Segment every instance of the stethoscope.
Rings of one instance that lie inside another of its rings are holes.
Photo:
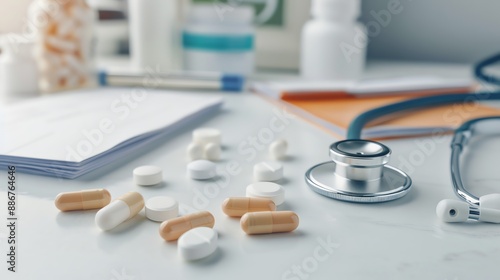
[[[310,168],[305,174],[306,183],[312,190],[322,195],[339,200],[364,203],[374,203],[394,200],[405,196],[410,190],[412,186],[412,181],[409,175],[394,167],[387,165],[392,151],[387,146],[375,141],[361,139],[362,128],[369,122],[390,114],[427,107],[455,103],[488,100],[500,100],[500,91],[463,94],[449,94],[416,98],[380,107],[363,113],[354,119],[348,127],[346,140],[333,143],[329,148],[330,161],[318,164]],[[443,219],[450,221],[460,218],[480,219],[480,208],[487,204],[489,208],[496,208],[500,218],[500,194],[493,194],[479,198],[468,191],[464,185],[460,173],[460,155],[467,142],[474,134],[474,127],[477,123],[490,120],[500,120],[499,116],[469,120],[456,129],[451,144],[452,152],[450,165],[454,192],[466,203],[449,201],[438,205],[438,215],[443,214]],[[475,75],[479,80],[500,86],[500,79],[486,74],[483,68],[500,61],[500,53],[477,64],[474,70]]]

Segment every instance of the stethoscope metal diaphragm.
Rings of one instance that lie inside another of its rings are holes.
[[[330,157],[332,161],[321,163],[312,167],[306,172],[305,177],[306,182],[312,190],[322,195],[339,200],[364,203],[372,203],[389,201],[397,199],[407,194],[411,187],[412,182],[409,176],[399,169],[386,165],[389,160],[391,152],[388,147],[375,141],[354,139],[356,140],[345,140],[334,143],[330,146]]]

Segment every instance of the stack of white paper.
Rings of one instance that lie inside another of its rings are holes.
[[[0,108],[0,167],[15,165],[17,170],[36,174],[71,178],[75,178],[119,159],[169,134],[192,121],[204,118],[218,110],[222,104],[222,98],[148,89],[114,88],[102,88],[61,94],[33,99],[29,101]]]

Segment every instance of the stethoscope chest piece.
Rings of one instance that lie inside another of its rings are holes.
[[[410,190],[412,183],[410,177],[402,171],[396,168],[386,165],[389,160],[391,152],[389,148],[382,144],[377,142],[366,140],[346,140],[333,143],[330,147],[330,157],[332,161],[321,163],[310,168],[305,175],[305,179],[309,187],[314,191],[322,195],[339,200],[364,203],[370,203],[390,201],[404,196]]]

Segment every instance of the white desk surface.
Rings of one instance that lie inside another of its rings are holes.
[[[6,203],[6,171],[0,172],[0,215],[2,222],[0,229],[0,279],[129,279],[416,279],[494,279],[500,263],[500,226],[482,223],[444,224],[436,218],[435,207],[439,200],[453,197],[449,172],[449,135],[432,142],[429,151],[421,161],[415,155],[417,150],[423,151],[422,144],[425,138],[384,141],[393,151],[391,164],[397,166],[414,156],[414,168],[404,168],[413,178],[414,187],[407,196],[396,201],[381,204],[365,205],[335,201],[312,192],[304,183],[304,173],[311,165],[328,160],[328,146],[337,139],[299,119],[289,120],[281,132],[275,131],[274,137],[288,139],[290,158],[285,163],[286,203],[278,209],[295,211],[300,217],[300,227],[293,233],[256,236],[246,236],[240,228],[239,220],[226,217],[221,210],[221,202],[228,196],[244,196],[246,186],[252,182],[252,165],[268,157],[265,147],[254,148],[257,157],[249,159],[249,154],[239,152],[239,146],[271,128],[270,123],[276,117],[273,105],[252,94],[239,94],[224,94],[225,104],[223,111],[214,117],[185,129],[148,150],[75,180],[65,180],[18,173],[18,260],[17,273],[8,272],[5,260],[7,252]],[[159,224],[146,219],[143,213],[109,232],[101,232],[94,223],[95,211],[60,213],[52,202],[59,192],[106,187],[114,198],[128,191],[139,191],[146,199],[160,194],[172,196],[191,208],[210,210],[216,218],[215,227],[219,235],[219,248],[215,254],[201,261],[185,263],[177,255],[176,242],[163,242],[158,233]],[[192,181],[185,176],[185,148],[191,137],[190,132],[197,125],[222,129],[224,148],[221,161],[216,164],[223,171],[234,161],[241,167],[240,174],[212,182]],[[469,75],[469,68],[457,65],[376,63],[368,66],[368,76],[416,73],[460,76]],[[493,192],[500,181],[498,162],[490,153],[480,158],[471,158],[465,182],[481,188],[479,192]],[[142,187],[134,185],[131,177],[133,168],[146,164],[158,165],[164,169],[164,184],[156,187]]]

